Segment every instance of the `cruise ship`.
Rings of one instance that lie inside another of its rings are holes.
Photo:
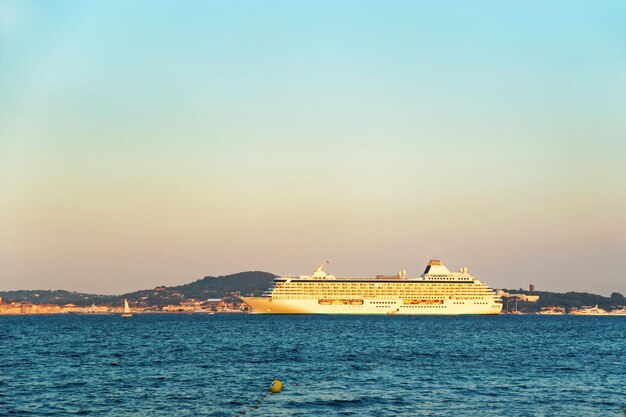
[[[406,276],[406,271],[399,271],[397,275],[387,276],[380,275],[373,278],[339,278],[324,272],[323,268],[327,262],[318,265],[313,274],[296,277],[276,277],[269,288],[259,297],[241,297],[250,308],[252,313],[261,314],[361,314],[416,315],[500,314],[502,307],[502,300],[490,287],[468,273],[467,268],[461,268],[458,273],[452,273],[438,260],[430,260],[422,276],[411,278]]]

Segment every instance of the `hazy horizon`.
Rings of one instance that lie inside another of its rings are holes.
[[[103,292],[83,291],[72,288],[0,288],[0,292],[23,291],[50,291],[63,290],[71,292],[108,296],[116,296],[143,290],[146,290],[162,286],[171,287],[188,284],[207,278],[212,278],[225,277],[239,273],[254,272],[260,272],[273,274],[279,276],[289,276],[294,277],[300,275],[306,275],[313,271],[308,270],[299,274],[295,273],[289,274],[277,274],[271,271],[253,270],[243,270],[241,271],[219,274],[208,274],[201,277],[192,278],[188,280],[176,280],[173,282],[160,282],[151,286],[130,289],[122,291],[112,292]],[[560,290],[556,289],[542,288],[533,282],[523,285],[503,286],[493,286],[488,282],[486,283],[495,289],[521,290],[528,291],[531,283],[536,286],[535,291],[540,292],[544,291],[553,292],[569,292],[569,291],[594,294],[609,297],[611,293],[620,291],[611,290],[608,292],[601,292],[581,289],[577,290],[566,289]],[[335,275],[339,277],[346,277],[363,278],[372,277],[375,275],[354,274],[352,275]],[[384,271],[385,275],[393,275],[394,271]],[[407,275],[408,278],[421,275],[419,272],[413,275]],[[327,273],[335,273],[329,268],[324,268]],[[472,271],[468,271],[473,275],[475,275]],[[454,269],[450,272],[456,272]],[[476,278],[481,279],[481,277]]]
[[[321,260],[329,259],[328,272],[338,276],[371,276],[405,270],[419,276],[429,259],[441,259],[452,272],[463,266],[494,288],[527,288],[530,282],[547,291],[626,292],[621,264],[626,248],[626,5],[619,1],[530,3],[520,2],[286,2],[37,2],[4,0],[0,8],[0,290],[57,289],[114,294],[250,270],[296,275],[307,274]]]

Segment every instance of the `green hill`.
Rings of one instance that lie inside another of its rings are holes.
[[[178,286],[168,287],[164,286],[118,295],[107,295],[89,294],[59,290],[32,290],[0,291],[0,296],[5,301],[28,302],[40,304],[55,304],[59,305],[70,304],[81,306],[90,305],[94,303],[100,305],[121,305],[124,298],[137,304],[148,306],[161,306],[169,304],[176,304],[189,299],[204,300],[212,298],[222,298],[238,291],[242,295],[252,294],[259,295],[268,288],[275,275],[270,273],[258,271],[248,271],[225,276],[212,277],[208,276],[191,283]]]
[[[161,306],[171,304],[178,304],[182,301],[189,299],[204,300],[209,299],[222,298],[233,293],[238,293],[245,296],[249,294],[256,295],[261,295],[269,286],[275,275],[270,273],[258,271],[250,271],[224,276],[212,277],[208,276],[194,282],[178,286],[168,287],[157,287],[154,289],[138,291],[121,295],[120,299],[126,298],[130,301],[143,304]]]
[[[17,302],[29,302],[37,304],[55,304],[60,305],[69,304],[73,304],[81,306],[86,305],[90,305],[94,303],[99,304],[108,304],[113,302],[118,298],[115,296],[107,295],[89,294],[74,292],[63,290],[16,290],[14,291],[0,291],[0,296],[4,302],[16,301]]]
[[[626,300],[622,294],[615,292],[609,297],[588,293],[580,292],[573,292],[561,293],[542,291],[538,291],[532,292],[520,289],[518,290],[507,290],[503,291],[513,294],[539,295],[539,300],[533,303],[518,301],[518,310],[529,312],[538,312],[542,307],[555,306],[565,307],[568,310],[574,307],[589,306],[593,306],[597,305],[602,308],[607,309],[617,306],[622,306],[626,304]],[[514,298],[503,297],[504,312],[508,302],[511,311],[515,303]]]

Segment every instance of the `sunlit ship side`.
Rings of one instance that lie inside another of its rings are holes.
[[[337,278],[322,271],[324,264],[320,264],[311,276],[287,277],[276,277],[269,289],[260,297],[242,297],[243,301],[257,314],[362,314],[417,315],[500,314],[502,307],[502,300],[490,287],[468,273],[467,268],[461,268],[458,273],[452,273],[438,260],[431,260],[421,276],[413,278],[406,277],[406,271],[400,271],[395,276],[378,276],[374,278]]]

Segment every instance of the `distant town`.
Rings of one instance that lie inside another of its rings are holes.
[[[132,312],[138,313],[175,313],[246,312],[246,307],[239,297],[243,295],[260,295],[269,285],[276,275],[259,271],[249,271],[225,276],[213,277],[208,276],[191,283],[178,286],[163,286],[117,295],[88,294],[63,290],[32,290],[0,291],[0,314],[58,314],[62,313],[85,314],[108,314],[121,312],[127,299]]]
[[[89,294],[59,290],[32,290],[0,291],[0,315],[43,314],[113,314],[122,313],[125,299],[128,301],[132,313],[246,313],[249,308],[241,301],[241,296],[259,296],[266,290],[276,275],[259,271],[251,271],[217,277],[205,277],[189,284],[169,287],[164,286],[118,295],[105,295]],[[503,299],[503,314],[579,314],[583,315],[626,314],[626,300],[622,294],[615,292],[608,297],[587,293],[573,292],[561,293],[540,291],[532,283],[527,290],[497,290],[498,295]]]
[[[525,314],[558,315],[568,314],[577,315],[626,315],[625,301],[623,295],[619,293],[614,293],[608,298],[593,294],[569,292],[567,293],[537,292],[534,285],[531,284],[528,292],[521,290],[514,292],[509,292],[505,290],[497,290],[497,295],[501,297],[503,301],[503,314]],[[544,298],[543,303],[540,303],[541,297],[539,294],[543,294]]]
[[[243,313],[247,312],[247,306],[238,298],[240,293],[234,293],[230,296],[218,299],[208,299],[204,300],[186,299],[177,304],[171,304],[160,307],[155,305],[150,306],[146,306],[141,303],[129,306],[132,313]],[[38,304],[30,302],[12,300],[7,303],[0,297],[0,315],[37,314],[120,314],[124,311],[123,306],[99,305],[93,304],[89,306],[78,306],[72,303],[60,305],[56,304]]]

